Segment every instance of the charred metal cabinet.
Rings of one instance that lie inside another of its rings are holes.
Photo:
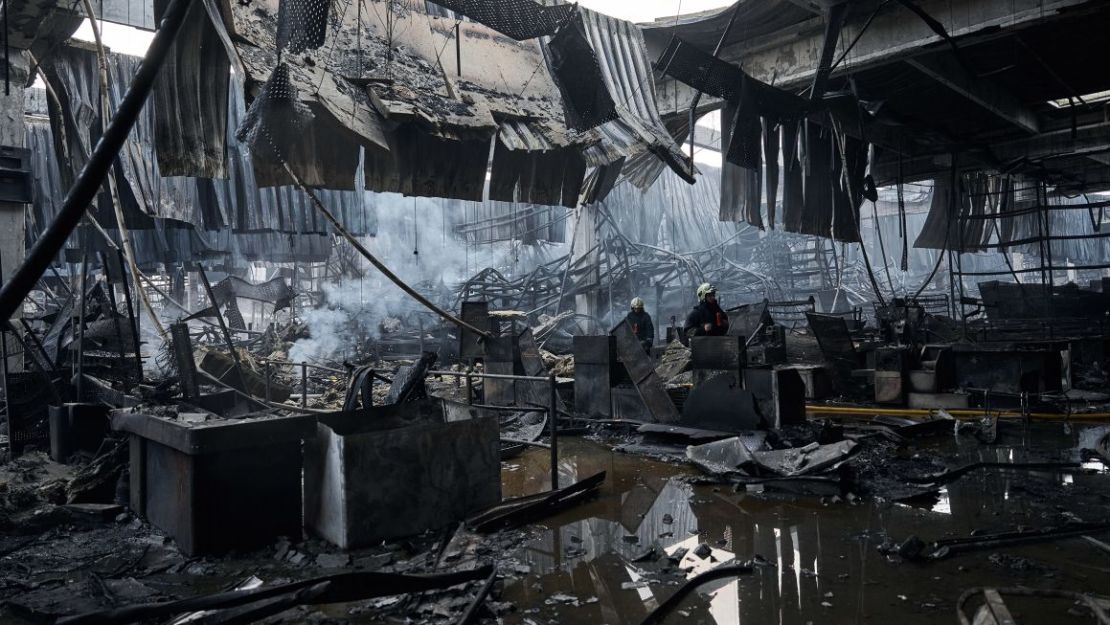
[[[490,337],[484,341],[484,365],[486,373],[502,375],[524,375],[524,370],[521,358],[519,342],[514,335]],[[507,406],[517,404],[516,383],[512,380],[484,379],[483,386],[485,397],[485,402],[492,405]]]
[[[752,393],[766,422],[774,428],[802,424],[806,418],[805,406],[806,386],[798,371],[789,367],[747,369],[743,371],[744,387]]]
[[[362,547],[443,527],[501,501],[499,422],[496,414],[453,402],[426,400],[365,410],[319,415],[315,438],[305,443],[304,514],[306,529],[344,549]]]
[[[461,316],[463,321],[476,328],[489,332],[492,326],[489,314],[488,303],[484,301],[466,301],[461,304]],[[479,335],[464,327],[459,330],[459,358],[466,360],[470,360],[484,357],[484,351]]]
[[[613,418],[613,389],[626,377],[617,355],[615,336],[603,335],[601,336],[577,336],[573,337],[575,371],[574,392],[576,412],[596,418],[600,417]]]
[[[874,375],[874,401],[878,403],[902,405],[905,401],[908,389],[907,374],[909,367],[909,350],[904,347],[881,347],[874,351],[875,368]]]
[[[701,337],[692,337],[690,341],[691,353],[691,365],[695,385],[703,383],[710,378],[720,374],[729,374],[738,382],[742,382],[742,370],[746,363],[745,337],[737,336],[703,336]]]
[[[109,430],[109,410],[106,406],[95,404],[66,403],[62,406],[49,406],[50,457],[57,462],[65,463],[75,452],[82,451],[92,454],[98,450]]]
[[[117,411],[112,417],[112,428],[130,434],[130,503],[132,510],[174,538],[182,552],[191,556],[257,548],[272,544],[280,535],[298,539],[302,533],[301,511],[302,440],[316,436],[314,416],[248,418],[192,424],[145,414]]]

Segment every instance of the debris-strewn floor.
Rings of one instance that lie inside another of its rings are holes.
[[[690,576],[729,562],[754,561],[754,573],[705,585],[668,617],[673,622],[758,624],[887,622],[956,624],[955,601],[967,588],[1023,586],[1103,593],[1110,587],[1110,556],[1081,537],[955,553],[933,561],[906,561],[896,548],[913,535],[927,542],[972,534],[1106,521],[1110,507],[1110,477],[1097,461],[1076,472],[984,471],[970,473],[945,485],[937,499],[916,507],[898,503],[738,492],[730,485],[695,485],[695,468],[614,452],[588,440],[562,439],[561,485],[606,470],[607,479],[598,498],[536,525],[491,536],[450,531],[346,554],[320,541],[281,542],[258,552],[215,558],[186,559],[161,534],[125,512],[105,518],[54,506],[49,482],[65,472],[37,455],[4,473],[5,530],[0,538],[0,621],[21,622],[31,613],[70,614],[91,609],[184,597],[233,587],[253,575],[270,584],[345,570],[448,571],[494,561],[501,577],[479,617],[504,623],[637,624]],[[1074,450],[1082,431],[1057,424],[1002,427],[995,446],[948,434],[922,439],[898,453],[954,467],[980,461],[1077,460]],[[482,584],[475,582],[451,591],[286,611],[266,622],[455,622]],[[533,449],[503,464],[503,488],[506,498],[549,488],[547,450]],[[1066,600],[1006,598],[1019,623],[1091,623],[1090,613]]]

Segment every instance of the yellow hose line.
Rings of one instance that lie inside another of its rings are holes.
[[[861,406],[850,406],[838,405],[834,406],[806,404],[807,413],[812,413],[828,415],[863,416],[884,415],[912,417],[916,416],[923,417],[929,416],[937,411],[926,409],[879,408]],[[1089,420],[1093,421],[1106,420],[1110,421],[1110,412],[1076,413],[1068,414],[1054,413],[1035,413],[1029,413],[1030,418],[1036,420],[1062,420],[1078,421]],[[948,409],[944,411],[956,418],[981,418],[987,414],[985,410],[965,409]],[[1021,413],[1010,411],[998,411],[990,413],[1000,417],[1009,418],[1022,418]]]

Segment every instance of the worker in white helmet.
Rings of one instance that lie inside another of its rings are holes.
[[[626,320],[639,341],[646,352],[650,354],[654,342],[655,334],[655,330],[651,316],[645,310],[645,305],[643,300],[639,297],[635,297],[631,302],[631,309],[626,318]]]
[[[686,336],[722,336],[727,334],[729,323],[728,316],[717,302],[716,295],[716,289],[712,284],[704,283],[698,287],[696,292],[699,302],[690,312],[684,325],[684,332]]]

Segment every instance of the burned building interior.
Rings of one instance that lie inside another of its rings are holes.
[[[0,0],[3,49],[0,128],[0,622],[63,625],[310,623],[665,624],[953,623],[967,625],[1110,624],[1110,229],[1110,1],[1086,0],[306,0]]]

